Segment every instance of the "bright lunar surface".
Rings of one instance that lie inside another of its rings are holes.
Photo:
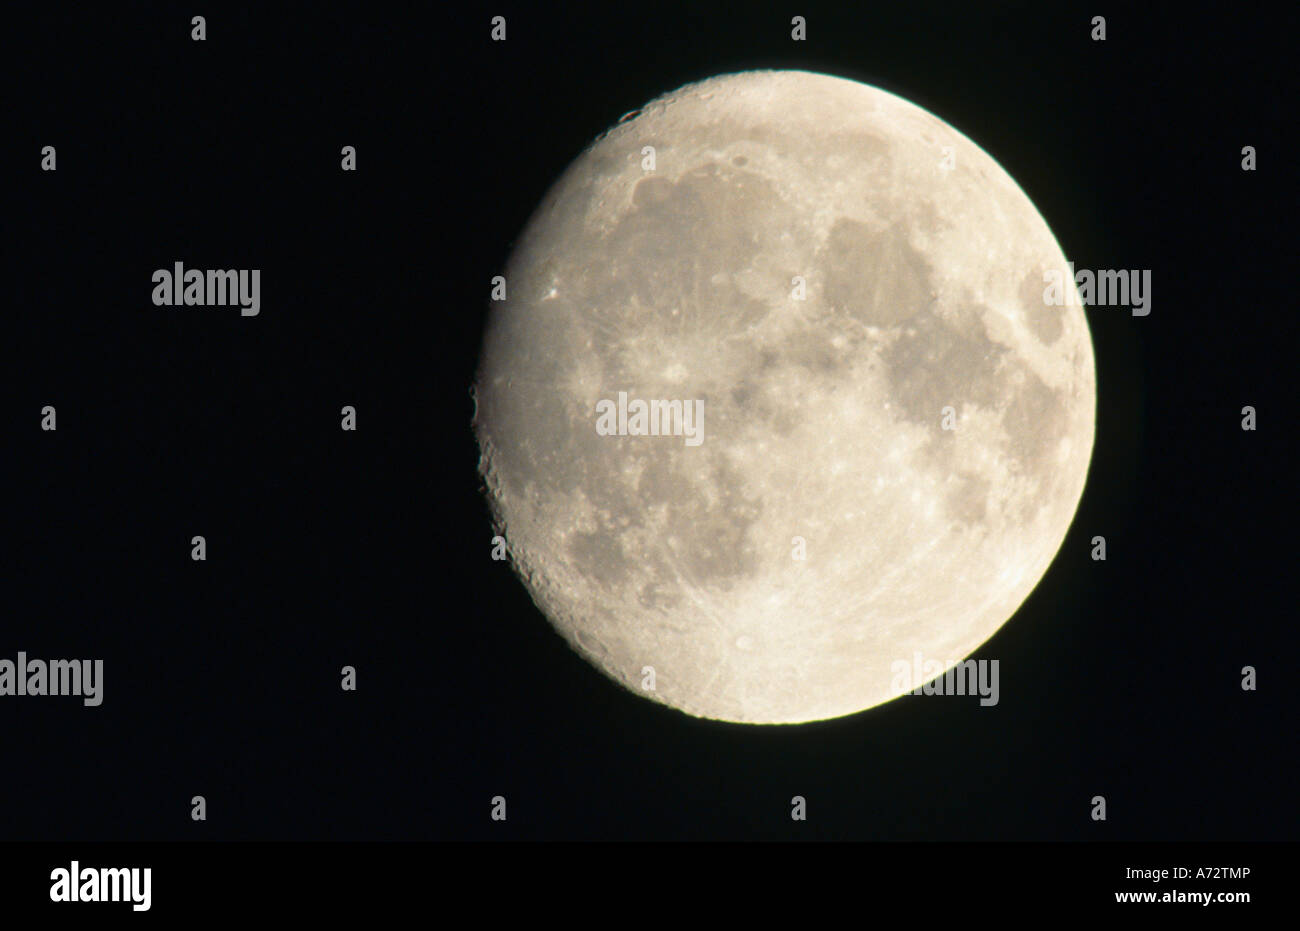
[[[552,188],[523,232],[506,269],[507,299],[492,306],[475,391],[480,471],[509,555],[537,605],[577,651],[634,693],[701,717],[748,723],[795,723],[837,717],[879,705],[923,683],[900,684],[894,664],[937,661],[947,667],[969,656],[1010,618],[1039,581],[1062,543],[1082,493],[1094,438],[1095,376],[1090,336],[1082,307],[1044,304],[1045,271],[1074,279],[1048,226],[1013,180],[979,147],[938,118],[892,94],[849,80],[796,70],[729,74],[680,88],[626,117],[583,152]],[[636,400],[675,400],[702,420],[656,419],[667,435],[637,435]]]

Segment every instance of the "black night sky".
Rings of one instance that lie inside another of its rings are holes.
[[[210,11],[206,43],[190,42],[189,12],[142,7],[41,12],[14,36],[3,168],[17,203],[6,210],[6,440],[9,552],[0,654],[104,659],[105,704],[87,709],[74,699],[0,699],[0,840],[391,839],[1255,840],[1295,838],[1295,621],[1291,601],[1294,480],[1288,457],[1296,312],[1282,276],[1294,268],[1291,58],[1262,48],[1295,27],[1243,17],[1141,14],[1058,4],[739,5],[726,12],[655,3],[597,7],[464,3],[416,20],[374,8]],[[799,727],[752,728],[690,718],[615,687],[555,634],[506,564],[491,561],[489,513],[479,487],[470,395],[492,279],[545,190],[590,141],[625,113],[689,81],[748,68],[801,68],[865,81],[921,105],[976,141],[1018,181],[1078,268],[1152,269],[1152,314],[1090,308],[1099,389],[1097,442],[1082,503],[1057,561],[1019,612],[975,657],[1001,660],[1000,704],[904,698],[853,716]],[[200,268],[262,268],[262,312],[152,306],[150,273],[178,260]],[[488,41],[491,15],[508,17],[507,42]],[[340,146],[357,147],[358,171],[339,171]],[[808,18],[808,41],[790,41],[791,14]],[[509,799],[505,824],[488,819],[490,797]],[[40,148],[57,146],[58,171],[39,171]],[[1090,820],[1089,798],[1107,796],[1108,821]],[[339,689],[340,666],[357,667],[357,692]],[[339,430],[341,406],[357,407],[358,431]],[[190,561],[192,535],[208,538],[208,561]],[[791,796],[808,798],[808,821],[789,819]],[[1108,561],[1089,559],[1092,535],[1108,538]],[[208,821],[190,821],[191,796],[206,796]],[[1242,666],[1258,668],[1259,691],[1241,691]],[[1241,146],[1257,147],[1258,171],[1241,171]],[[1095,14],[1108,16],[1105,43],[1088,38]],[[45,404],[57,407],[57,432],[38,429]],[[1258,409],[1257,431],[1240,429],[1242,406]]]

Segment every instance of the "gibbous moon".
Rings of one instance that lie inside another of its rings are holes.
[[[895,665],[921,658],[949,666],[969,656],[1010,618],[1040,580],[1064,539],[1082,493],[1094,439],[1095,383],[1092,344],[1081,306],[1045,304],[1046,271],[1074,281],[1058,243],[1028,198],[988,154],[935,116],[891,94],[853,81],[795,70],[728,74],[681,88],[620,121],[582,153],[549,192],[527,226],[506,268],[506,300],[493,305],[475,389],[481,476],[512,561],[535,602],[570,644],[608,676],[637,694],[699,717],[751,723],[795,723],[837,717],[879,705],[923,683],[899,683]],[[650,401],[681,402],[656,406],[648,436],[644,408]]]

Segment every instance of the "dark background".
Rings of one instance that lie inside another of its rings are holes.
[[[0,700],[0,840],[674,838],[1251,840],[1296,838],[1292,470],[1288,460],[1296,309],[1282,278],[1294,268],[1291,56],[1268,48],[1297,23],[1220,13],[1203,18],[1042,4],[740,5],[726,12],[658,3],[551,9],[515,3],[394,9],[303,6],[290,11],[65,6],[9,27],[3,173],[16,205],[5,210],[5,442],[9,552],[0,657],[103,658],[104,705],[57,698]],[[690,718],[621,690],[567,648],[505,565],[489,559],[491,533],[475,470],[470,394],[490,285],[531,211],[568,162],[621,115],[686,82],[750,67],[802,68],[863,80],[914,101],[974,139],[1020,183],[1078,268],[1151,268],[1152,315],[1089,309],[1099,381],[1097,445],[1080,511],[1054,566],[1014,618],[975,656],[1001,660],[1001,703],[905,698],[848,718],[798,727],[750,728]],[[178,260],[193,268],[262,268],[262,311],[153,307],[151,273]],[[507,796],[509,821],[489,821],[489,798]],[[487,41],[494,14],[508,16],[507,42]],[[39,171],[41,146],[57,146],[58,172]],[[358,148],[358,172],[339,171],[341,146]],[[358,432],[338,429],[343,404],[358,408]],[[44,404],[58,407],[57,433],[38,429]],[[342,665],[358,668],[358,692],[339,690]],[[189,40],[192,14],[207,16],[207,42]],[[1242,145],[1258,148],[1259,171],[1240,171]],[[1244,664],[1259,668],[1258,692],[1239,689]],[[1107,536],[1108,561],[1088,558],[1093,534]],[[207,536],[208,561],[190,561],[192,535]],[[789,40],[793,14],[808,18],[807,42]],[[190,821],[191,796],[207,797],[208,821]],[[789,819],[794,794],[808,798],[808,822]],[[1108,822],[1089,820],[1094,794],[1107,797]],[[1107,41],[1088,39],[1094,14],[1107,15]],[[1238,427],[1246,403],[1260,412],[1257,433]]]

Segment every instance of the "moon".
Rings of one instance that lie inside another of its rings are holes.
[[[1074,276],[1045,221],[1010,176],[975,143],[923,109],[885,91],[846,79],[800,71],[754,71],[714,77],[660,97],[598,137],[553,185],[513,248],[485,333],[474,390],[480,475],[504,549],[535,603],[574,649],[631,692],[697,717],[754,724],[792,724],[838,717],[880,705],[922,684],[897,675],[917,658],[949,667],[971,655],[1014,614],[1040,580],[1063,542],[1082,494],[1095,435],[1095,379],[1092,343],[1080,302],[1046,303],[1047,271],[1073,287]],[[630,399],[678,401],[702,414],[695,444],[679,419],[677,432],[600,431],[598,415],[623,395]]]

